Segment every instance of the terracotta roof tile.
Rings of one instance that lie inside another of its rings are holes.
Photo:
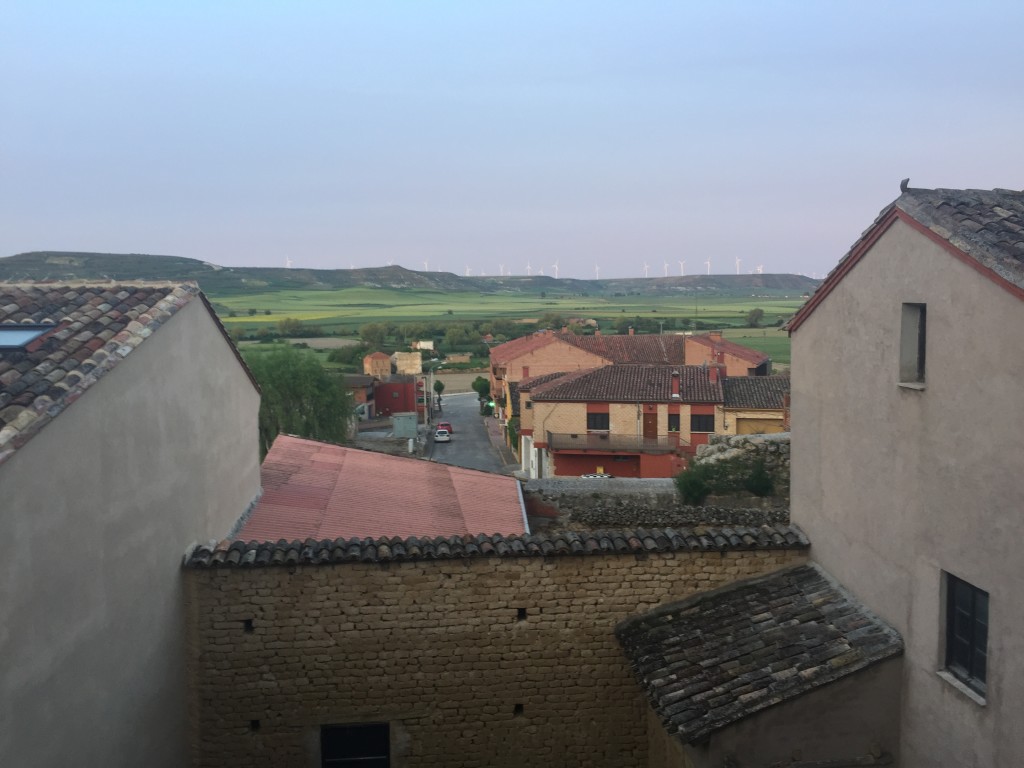
[[[762,352],[723,338],[713,338],[709,335],[695,335],[684,338],[690,343],[701,345],[749,362],[755,367],[768,360],[769,356]]]
[[[868,611],[816,565],[803,565],[701,594],[624,621],[615,632],[651,704],[669,731],[685,742],[697,743],[713,732],[760,711],[902,653],[903,643],[897,632]]]
[[[786,392],[790,391],[790,377],[786,375],[774,375],[772,376],[743,376],[726,378],[723,383],[724,407],[729,408],[739,408],[769,410],[783,409],[783,398]]]
[[[491,363],[504,363],[558,341],[557,337],[550,332],[539,332],[503,343],[493,347],[489,351]]]
[[[486,533],[516,534],[525,532],[525,513],[518,482],[515,478],[411,458],[397,457],[283,435],[277,437],[261,468],[264,493],[233,538],[244,540],[274,541],[283,539],[401,536],[444,536]]]
[[[640,335],[616,335],[612,336],[598,335],[577,335],[569,333],[558,333],[556,337],[579,348],[600,356],[616,364],[641,364],[682,365],[684,361],[684,351],[685,337],[674,335],[646,334]]]
[[[268,542],[225,541],[208,545],[196,545],[186,553],[185,562],[188,567],[267,566],[297,563],[314,565],[362,562],[456,559],[475,557],[529,557],[606,555],[611,554],[634,555],[647,552],[761,550],[806,550],[811,545],[799,527],[779,524],[774,526],[676,529],[637,529],[525,534],[512,536],[494,535],[471,535],[440,537],[402,537],[314,539]]]
[[[573,372],[556,379],[534,386],[531,391],[531,399],[538,402],[571,401],[720,403],[723,399],[721,381],[711,382],[707,367],[698,366],[630,365],[622,364]],[[674,372],[679,375],[680,398],[672,398],[672,381]]]

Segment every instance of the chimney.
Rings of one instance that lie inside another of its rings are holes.
[[[568,333],[568,329],[569,330],[567,325],[563,325],[561,331],[563,334]]]
[[[597,336],[601,336],[601,331],[598,329],[597,331],[596,329],[594,335]]]
[[[719,329],[719,331],[713,331],[709,332],[709,336],[712,342],[720,342],[722,339],[722,333]]]
[[[712,365],[708,366],[708,371],[709,381],[713,384],[719,382],[719,367],[713,363]]]
[[[674,370],[671,375],[671,396],[673,399],[677,399],[681,397],[680,392],[680,376],[679,372]]]
[[[634,329],[631,325],[628,329],[628,334],[629,336],[633,336],[634,334]]]

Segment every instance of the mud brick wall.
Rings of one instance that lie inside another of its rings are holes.
[[[392,765],[404,768],[562,766],[644,766],[648,758],[648,708],[612,632],[616,622],[654,606],[805,560],[806,548],[784,546],[751,550],[500,557],[308,565],[186,568],[194,762],[195,766],[265,766],[307,768],[318,766],[320,725],[371,722],[390,723]]]

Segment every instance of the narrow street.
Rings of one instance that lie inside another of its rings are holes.
[[[431,431],[428,457],[436,462],[496,473],[510,474],[518,467],[507,448],[499,448],[500,428],[493,418],[480,416],[477,394],[472,392],[444,395],[442,399],[443,413],[435,414],[434,427],[440,421],[450,421],[454,430],[451,443],[433,443]]]

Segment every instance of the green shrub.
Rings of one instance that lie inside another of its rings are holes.
[[[678,491],[684,503],[693,506],[700,506],[712,491],[712,480],[713,470],[711,465],[692,464],[689,468],[678,475],[674,479]]]
[[[749,492],[758,497],[764,497],[772,495],[774,488],[774,482],[772,477],[767,470],[764,461],[762,460],[756,462],[752,467],[750,472],[744,480],[743,485],[744,489]]]

